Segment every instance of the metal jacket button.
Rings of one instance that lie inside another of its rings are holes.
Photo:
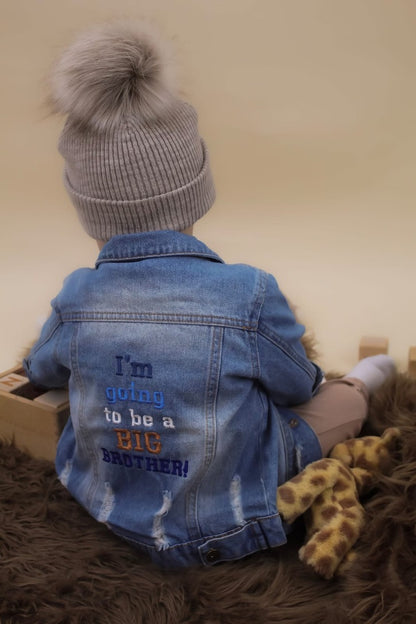
[[[207,552],[206,557],[206,559],[208,563],[213,563],[217,562],[220,558],[220,552],[216,549],[211,549]]]
[[[289,422],[289,426],[292,428],[296,428],[298,425],[298,420],[294,418],[292,418]]]

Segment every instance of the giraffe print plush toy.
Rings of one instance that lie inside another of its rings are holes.
[[[335,446],[328,457],[312,463],[296,476],[278,488],[277,505],[280,513],[289,525],[301,515],[305,513],[306,535],[306,542],[299,552],[300,560],[310,566],[320,575],[327,579],[333,578],[334,573],[344,571],[354,556],[351,550],[365,525],[365,511],[358,498],[376,484],[377,474],[388,472],[391,462],[391,452],[396,441],[400,435],[400,430],[396,428],[388,428],[381,437],[369,436],[349,440]]]

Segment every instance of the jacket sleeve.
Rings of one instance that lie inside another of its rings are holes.
[[[47,388],[56,388],[65,386],[69,378],[69,370],[60,364],[58,358],[58,347],[63,327],[58,313],[54,307],[50,316],[43,326],[39,340],[33,347],[28,357],[24,359],[23,364],[25,370],[31,382],[36,385]]]
[[[264,300],[259,317],[257,336],[257,347],[259,371],[259,381],[275,404],[282,406],[292,406],[301,404],[309,400],[318,388],[323,378],[323,374],[320,368],[308,359],[301,342],[301,338],[305,330],[304,326],[298,323],[284,296],[279,289],[275,279],[268,274]]]

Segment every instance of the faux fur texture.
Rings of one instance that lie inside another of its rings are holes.
[[[53,467],[49,462],[34,460],[6,443],[0,449],[0,619],[3,624],[117,624],[124,622],[139,624],[332,624],[408,624],[415,620],[416,606],[416,382],[399,375],[384,385],[373,398],[366,433],[380,433],[388,426],[399,426],[403,435],[391,475],[383,478],[366,502],[368,517],[366,528],[357,545],[357,559],[344,578],[328,581],[318,578],[297,559],[297,551],[304,537],[301,524],[286,546],[250,557],[246,560],[206,569],[167,574],[155,568],[144,558],[89,517],[57,481]]]
[[[50,102],[53,111],[67,114],[81,125],[104,131],[110,129],[121,120],[133,115],[138,121],[148,122],[164,114],[172,105],[175,79],[169,46],[149,23],[118,21],[93,28],[82,34],[65,50],[52,71]]]

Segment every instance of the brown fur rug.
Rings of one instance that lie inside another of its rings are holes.
[[[295,534],[288,545],[269,553],[261,553],[245,560],[208,569],[177,573],[164,573],[154,568],[128,545],[119,540],[89,517],[57,482],[52,464],[31,458],[4,441],[0,449],[0,624],[201,624],[335,624],[410,624],[416,621],[416,382],[400,375],[380,389],[372,401],[366,433],[379,433],[389,425],[400,426],[404,435],[392,475],[384,478],[366,502],[368,522],[357,548],[359,556],[345,577],[330,581],[320,580],[297,560],[297,550],[302,539],[302,530]]]

